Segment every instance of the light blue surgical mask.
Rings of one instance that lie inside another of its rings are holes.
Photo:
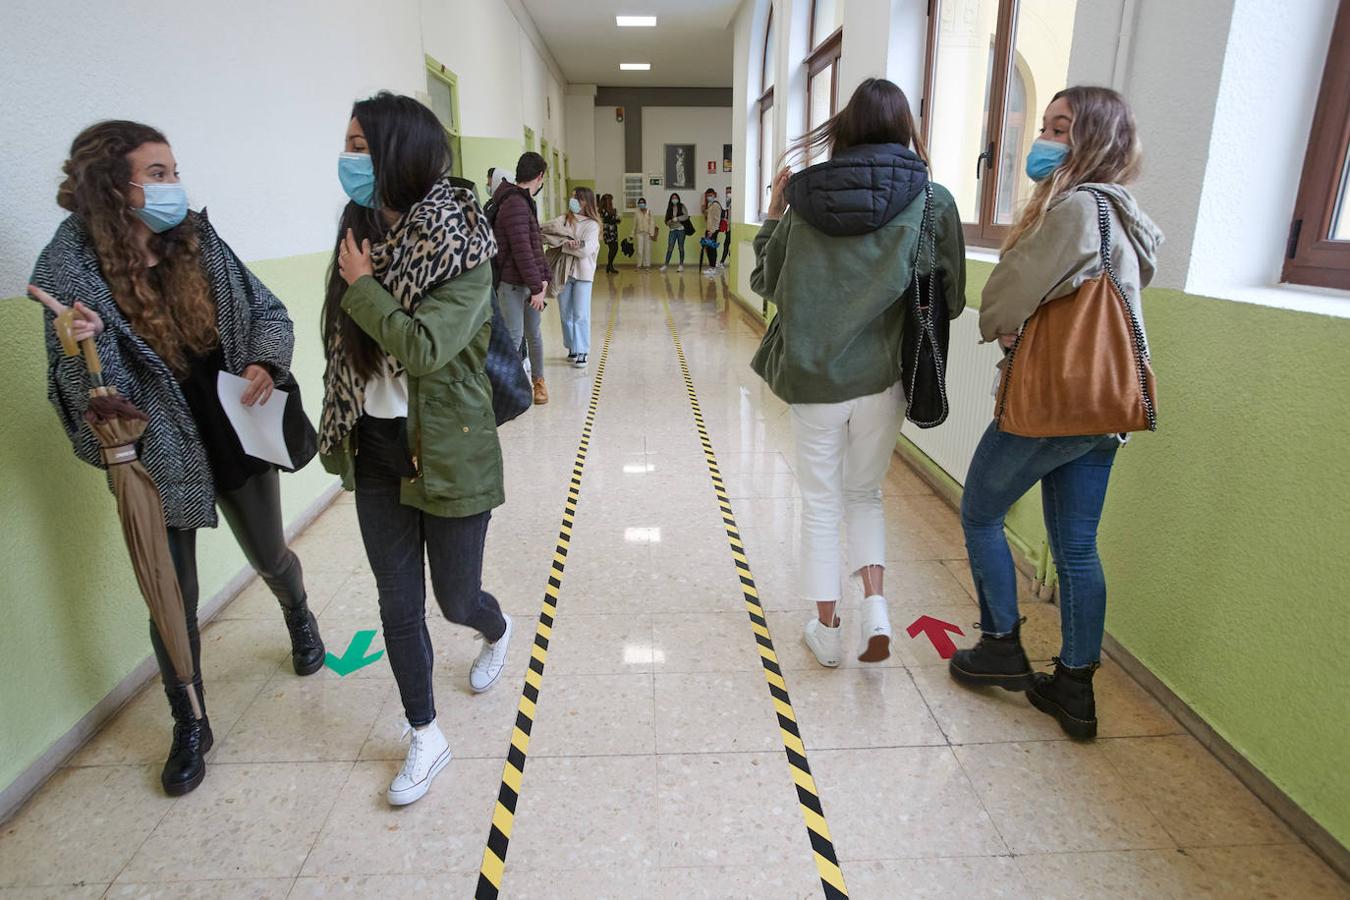
[[[571,213],[575,215],[580,214],[582,208],[580,201],[574,197],[569,200],[568,207]]]
[[[344,153],[339,154],[338,169],[338,176],[344,191],[350,199],[362,206],[373,209],[379,207],[375,197],[375,177],[372,158],[368,153]]]
[[[183,221],[188,211],[188,203],[185,188],[181,183],[150,183],[142,184],[130,182],[134,185],[142,188],[144,195],[144,207],[131,209],[144,224],[157,234],[165,232],[175,227]]]
[[[1042,139],[1037,139],[1033,143],[1026,160],[1026,174],[1034,181],[1041,181],[1048,177],[1052,172],[1062,164],[1069,151],[1068,144]]]

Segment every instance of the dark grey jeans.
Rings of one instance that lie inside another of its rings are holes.
[[[217,505],[251,567],[257,572],[285,608],[292,608],[306,601],[301,563],[285,542],[280,499],[279,474],[275,468],[251,478],[237,490],[217,493]],[[169,529],[168,533],[169,545],[183,597],[195,673],[200,675],[200,641],[197,618],[199,595],[196,555],[196,529]],[[150,628],[151,639],[165,684],[177,683],[177,677],[157,630],[152,622]]]

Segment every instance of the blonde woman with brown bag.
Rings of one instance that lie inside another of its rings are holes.
[[[1032,437],[1002,429],[991,423],[973,457],[962,497],[961,518],[981,615],[981,638],[974,648],[956,652],[949,664],[951,676],[962,684],[1026,691],[1033,706],[1055,718],[1071,737],[1090,740],[1098,732],[1092,678],[1099,663],[1105,617],[1106,587],[1096,541],[1112,464],[1123,439],[1114,432]],[[1153,276],[1162,233],[1140,209],[1126,187],[1139,173],[1140,147],[1133,115],[1122,96],[1106,88],[1072,87],[1056,95],[1045,111],[1042,129],[1027,158],[1027,173],[1037,184],[1004,245],[1002,255],[983,292],[979,321],[983,338],[1013,351],[1029,320],[1051,302],[1082,303],[1106,297],[1137,338],[1141,373],[1148,362],[1140,294]],[[1004,532],[1004,519],[1013,503],[1040,482],[1046,526],[1059,577],[1062,645],[1052,673],[1033,673],[1021,644],[1015,569]],[[1091,409],[1044,409],[1048,417],[1091,419]],[[1106,278],[1112,291],[1092,290]]]

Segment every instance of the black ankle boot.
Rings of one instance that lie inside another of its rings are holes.
[[[204,757],[213,745],[213,737],[201,692],[201,681],[199,677],[192,682],[201,702],[203,718],[195,719],[185,686],[175,683],[165,686],[174,720],[173,743],[161,774],[161,784],[169,796],[180,796],[194,790],[204,779],[206,768]]]
[[[983,634],[974,648],[957,651],[949,661],[949,674],[957,681],[969,686],[996,686],[1011,691],[1026,691],[1032,686],[1033,671],[1020,641],[1020,620],[1008,636],[998,637]]]
[[[1026,695],[1035,708],[1055,718],[1070,737],[1081,740],[1095,739],[1098,725],[1092,679],[1098,664],[1077,668],[1066,667],[1057,656],[1053,661],[1055,666],[1054,673],[1035,673],[1033,685]]]
[[[306,602],[302,601],[299,605],[293,608],[283,608],[283,612],[291,640],[293,669],[297,675],[306,676],[318,671],[323,666],[326,656],[325,648],[319,633],[317,623]]]

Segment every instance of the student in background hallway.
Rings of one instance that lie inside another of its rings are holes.
[[[421,798],[452,756],[446,739],[437,725],[432,685],[434,655],[425,617],[425,570],[428,566],[436,601],[448,621],[477,630],[485,643],[468,672],[472,691],[487,691],[502,674],[513,623],[481,584],[485,540],[492,510],[504,502],[502,462],[485,364],[492,320],[491,257],[497,248],[470,182],[450,177],[451,154],[438,118],[415,99],[382,93],[354,105],[340,162],[342,184],[350,198],[339,235],[323,316],[327,362],[320,449],[325,467],[355,491],[357,518],[376,583],[386,649],[406,714],[407,758],[386,793],[389,804],[402,806]]]
[[[608,251],[606,272],[610,274],[618,274],[614,264],[619,248],[618,231],[621,219],[615,208],[612,195],[607,193],[600,198],[599,207],[603,229],[603,235],[602,240]]]
[[[798,141],[788,156],[825,154],[832,158],[790,177],[786,168],[775,177],[767,219],[756,238],[752,288],[779,307],[751,365],[790,408],[802,505],[800,581],[803,598],[816,604],[817,612],[805,625],[805,642],[823,667],[839,666],[844,652],[837,602],[841,596],[840,527],[846,525],[849,573],[861,575],[865,596],[860,614],[863,662],[887,658],[891,632],[883,585],[886,540],[880,487],[893,454],[905,408],[898,353],[903,319],[901,300],[914,277],[929,174],[906,95],[889,80],[866,79],[842,111]],[[965,263],[961,221],[950,193],[932,183],[937,260],[952,318],[964,308]]]
[[[672,254],[678,245],[679,257],[678,272],[683,272],[685,259],[685,241],[690,233],[690,215],[677,193],[673,193],[669,199],[664,221],[668,230],[668,242],[664,263],[659,269],[664,272],[670,263]]]
[[[498,246],[497,258],[500,269],[499,302],[515,347],[526,341],[531,378],[543,378],[544,364],[541,319],[549,273],[543,252],[535,197],[543,185],[548,166],[543,157],[536,152],[525,152],[517,162],[514,184],[504,181],[492,195],[496,206],[492,219],[492,227]]]
[[[728,186],[725,193],[725,203],[723,208],[721,228],[724,240],[720,260],[720,266],[725,268],[730,253],[732,237],[731,230],[731,196],[732,188]]]
[[[76,339],[93,338],[102,362],[104,379],[150,418],[139,444],[140,457],[159,489],[172,557],[184,601],[197,693],[202,700],[196,552],[197,529],[216,527],[218,506],[248,561],[278,598],[290,634],[293,669],[302,676],[321,668],[326,652],[307,602],[300,561],[287,546],[283,530],[278,471],[272,464],[246,455],[218,399],[217,376],[224,371],[247,379],[243,404],[268,403],[276,383],[289,379],[294,327],[284,306],[239,260],[202,214],[189,210],[174,156],[162,132],[130,121],[106,121],[85,129],[73,142],[56,202],[70,213],[36,263],[29,290],[55,314],[74,303]],[[172,749],[161,773],[161,784],[169,795],[183,795],[201,784],[213,736],[208,717],[197,720],[153,621],[149,631],[174,720]],[[80,460],[107,469],[98,440],[84,423],[89,386],[84,360],[64,357],[54,331],[48,331],[48,394]]]
[[[645,270],[651,268],[651,250],[657,234],[649,208],[645,197],[639,198],[633,231],[637,254],[637,268]]]
[[[597,208],[594,192],[588,188],[576,188],[570,200],[568,213],[546,224],[544,230],[546,240],[556,241],[560,252],[558,264],[553,271],[559,302],[559,313],[563,339],[568,351],[568,358],[576,368],[585,368],[588,361],[591,331],[590,314],[592,289],[600,243],[601,213]],[[558,267],[562,268],[562,280],[558,278]]]
[[[951,676],[962,683],[1026,691],[1033,706],[1055,718],[1071,737],[1094,738],[1097,724],[1092,678],[1100,660],[1107,590],[1095,540],[1113,462],[1121,442],[1117,435],[1029,438],[1002,432],[991,423],[974,454],[963,492],[961,519],[981,612],[981,638],[973,649],[958,651],[949,662]],[[1125,188],[1140,171],[1140,147],[1131,110],[1118,92],[1098,87],[1072,87],[1056,95],[1045,111],[1042,130],[1028,157],[1025,170],[1038,183],[1011,232],[981,297],[980,324],[983,339],[1011,347],[1025,322],[1044,301],[1064,297],[1103,273],[1097,199],[1086,186],[1109,200],[1110,251],[1119,284],[1142,329],[1141,291],[1151,280],[1162,235]],[[1016,574],[1002,526],[1011,504],[1040,482],[1047,532],[1059,576],[1062,646],[1052,674],[1033,673],[1021,643]]]
[[[707,276],[716,276],[718,261],[717,257],[723,207],[717,199],[716,191],[710,188],[705,192],[702,211],[705,218],[705,231],[704,240],[710,243],[706,246],[700,243],[700,266],[705,256],[708,264],[703,273]]]

